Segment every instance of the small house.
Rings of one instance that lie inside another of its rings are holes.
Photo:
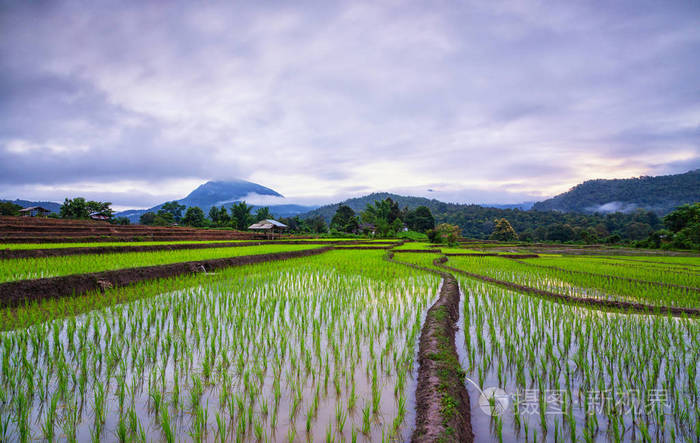
[[[37,217],[35,216],[46,217],[51,211],[51,210],[38,206],[33,206],[25,208],[19,210],[20,216],[31,217]]]
[[[359,225],[359,231],[361,232],[365,235],[375,235],[376,228],[374,224],[366,223],[364,223]]]

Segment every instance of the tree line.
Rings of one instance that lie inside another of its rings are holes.
[[[611,244],[624,243],[639,247],[686,249],[700,249],[700,203],[686,204],[661,218],[653,212],[640,210],[629,213],[586,214],[508,210],[501,210],[470,205],[460,211],[451,211],[454,205],[443,204],[442,211],[434,216],[430,208],[422,205],[412,209],[399,207],[399,203],[390,197],[365,204],[365,209],[358,214],[349,205],[340,204],[328,225],[320,214],[306,219],[299,216],[278,219],[288,226],[290,234],[371,235],[381,237],[403,237],[450,242],[459,237],[505,241],[550,242],[590,244],[604,243]],[[218,227],[245,230],[253,223],[273,217],[268,207],[254,208],[243,201],[229,207],[212,207],[206,216],[198,206],[187,207],[174,200],[161,206],[157,212],[145,212],[139,220],[144,225],[166,226],[177,224],[195,227]],[[87,219],[94,213],[105,215],[112,223],[128,224],[129,220],[124,217],[114,218],[110,202],[99,202],[77,197],[72,199],[66,198],[58,213],[49,216],[70,219]],[[20,206],[10,202],[0,202],[0,215],[19,215]]]
[[[358,214],[348,206],[340,205],[329,225],[319,216],[304,219],[298,216],[278,219],[288,227],[289,232],[293,233],[374,235],[384,237],[391,237],[405,231],[424,233],[435,226],[435,221],[429,209],[423,206],[412,210],[400,209],[397,203],[389,198],[367,205],[365,210]],[[228,209],[224,206],[218,207],[212,206],[206,216],[202,209],[196,206],[187,207],[173,200],[161,206],[157,212],[147,212],[140,216],[140,223],[146,225],[165,226],[179,224],[196,227],[216,227],[246,230],[253,223],[273,217],[268,207],[253,208],[244,201],[233,204]]]

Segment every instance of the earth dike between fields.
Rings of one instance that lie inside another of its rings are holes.
[[[94,291],[103,291],[115,287],[120,287],[143,281],[172,277],[177,275],[210,272],[227,267],[238,266],[317,255],[332,250],[332,246],[319,248],[266,254],[251,255],[167,264],[163,265],[121,269],[101,272],[36,279],[12,281],[0,284],[0,307],[15,307],[49,298],[54,298],[79,295]]]
[[[451,274],[395,260],[393,250],[387,254],[387,260],[442,276],[443,282],[439,298],[428,311],[421,333],[418,357],[419,366],[416,396],[416,424],[411,441],[415,443],[430,442],[472,442],[474,438],[471,422],[470,401],[465,385],[465,373],[460,364],[456,348],[455,336],[457,329],[456,325],[459,320],[460,293],[457,281]]]

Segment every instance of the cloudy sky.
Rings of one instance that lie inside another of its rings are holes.
[[[144,207],[183,196],[205,180],[246,179],[268,186],[297,202],[325,202],[375,191],[393,191],[463,202],[515,202],[555,195],[586,179],[677,173],[700,167],[700,3],[696,1],[525,2],[469,1],[230,2],[65,2],[0,0],[0,197],[57,200],[78,195],[112,201],[117,208]]]

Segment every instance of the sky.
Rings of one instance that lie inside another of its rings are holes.
[[[115,208],[143,208],[184,196],[206,180],[246,179],[274,189],[294,203],[326,203],[379,190],[424,196],[452,202],[511,203],[547,198],[587,179],[673,174],[700,168],[700,3],[696,1],[473,1],[224,2],[126,1],[0,1],[0,198],[61,201],[74,195],[112,202]]]

